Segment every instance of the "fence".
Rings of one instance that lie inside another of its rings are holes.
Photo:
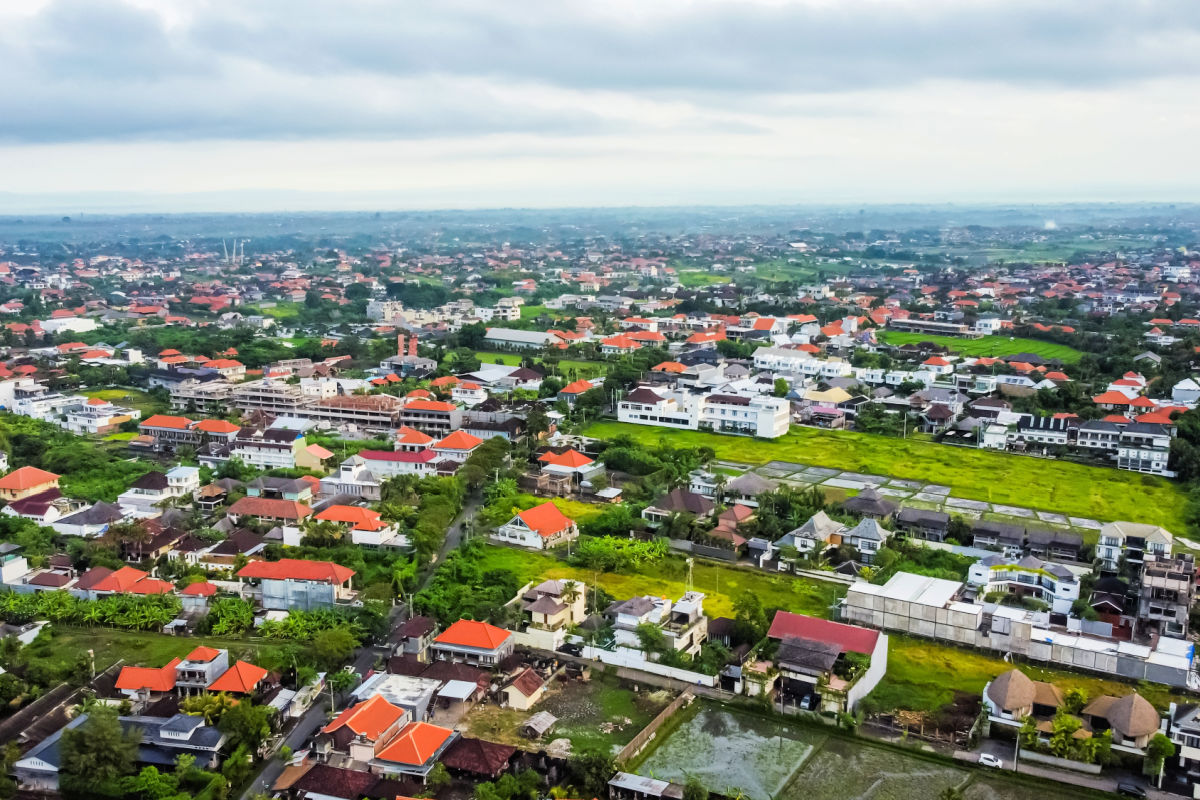
[[[1102,768],[1100,764],[1091,764],[1057,757],[1022,748],[1020,759],[1024,761],[1048,765],[1060,769],[1097,775],[1101,774]]]
[[[690,704],[696,698],[691,691],[687,690],[673,701],[665,708],[632,739],[618,754],[615,759],[615,763],[622,768],[642,752],[647,745],[654,739],[657,732],[662,725],[680,710]]]
[[[687,670],[671,667],[647,660],[642,652],[620,647],[612,651],[592,646],[588,646],[583,649],[583,657],[610,665],[630,668],[663,676],[689,684],[712,688],[717,685],[717,677]]]

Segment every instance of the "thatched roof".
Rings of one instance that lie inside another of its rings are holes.
[[[987,687],[987,697],[994,704],[1003,711],[1012,712],[1032,706],[1036,695],[1036,687],[1031,679],[1017,669],[1013,669],[996,677]]]

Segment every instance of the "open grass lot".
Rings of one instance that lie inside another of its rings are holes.
[[[722,284],[730,282],[730,276],[719,275],[698,270],[680,270],[678,273],[678,279],[682,285],[689,288],[706,286],[718,284]]]
[[[1083,353],[1067,345],[1026,338],[1014,338],[998,335],[990,335],[975,339],[968,339],[900,331],[881,331],[877,335],[881,342],[891,345],[930,342],[943,346],[960,355],[977,357],[1014,355],[1020,353],[1032,353],[1046,359],[1057,359],[1067,363],[1078,362]]]
[[[697,702],[679,714],[684,718],[678,723],[672,718],[670,725],[678,725],[650,751],[637,769],[637,774],[682,784],[692,775],[711,790],[734,796],[730,789],[741,789],[751,800],[771,800],[780,794],[795,772],[827,738],[820,731],[789,725],[783,721],[732,710],[718,705]]]
[[[83,396],[90,398],[98,398],[118,405],[141,410],[144,417],[167,410],[166,406],[158,401],[147,392],[135,389],[117,388],[93,389],[80,392]]]
[[[830,608],[844,593],[843,585],[735,567],[697,560],[692,571],[695,590],[706,593],[704,608],[709,617],[733,616],[733,599],[745,590],[754,592],[766,608],[777,607],[814,616],[828,617]],[[485,559],[488,568],[513,570],[523,582],[549,578],[574,579],[591,585],[595,583],[614,596],[623,599],[638,595],[680,597],[685,590],[685,567],[682,558],[673,557],[647,568],[655,574],[598,573],[570,566],[550,554],[489,545]]]
[[[910,756],[893,750],[874,747],[839,738],[829,738],[819,752],[806,763],[802,771],[779,796],[780,800],[910,800],[914,798],[935,798],[947,788],[963,784],[968,778],[967,770]]]
[[[1164,478],[1071,463],[866,434],[794,426],[788,435],[770,441],[698,431],[672,430],[604,420],[586,428],[584,435],[607,439],[623,433],[651,449],[666,441],[677,447],[711,447],[718,459],[754,464],[778,460],[951,486],[956,497],[1034,508],[1104,521],[1124,520],[1157,524],[1177,533],[1187,530],[1184,518],[1185,493],[1180,486]]]
[[[614,753],[624,746],[670,702],[674,695],[665,690],[635,692],[623,687],[616,676],[600,675],[588,683],[573,680],[558,682],[531,711],[524,712],[492,705],[476,706],[464,720],[470,736],[535,750],[542,749],[549,740],[564,738],[571,740],[573,752],[595,749]],[[560,720],[544,741],[532,742],[520,735],[519,728],[533,713],[546,710]]]
[[[888,672],[870,697],[883,708],[935,712],[951,704],[957,691],[979,698],[985,685],[998,674],[1012,669],[1014,665],[993,656],[969,650],[938,645],[931,642],[889,633]],[[1130,684],[1087,675],[1025,664],[1020,668],[1033,678],[1055,684],[1065,691],[1076,687],[1084,689],[1090,698],[1105,694],[1117,696],[1128,694],[1135,687]],[[1161,684],[1142,683],[1136,686],[1138,692],[1158,708],[1165,710],[1171,701],[1179,699]]]
[[[247,313],[258,313],[278,320],[298,317],[301,304],[296,302],[277,302],[275,305],[267,307],[253,306],[247,306]]]
[[[564,359],[557,362],[557,373],[564,375],[568,373],[575,379],[588,379],[606,374],[608,370],[608,364],[603,362]],[[524,354],[476,351],[475,355],[483,363],[511,366],[519,366]],[[535,359],[539,364],[541,359]]]
[[[57,669],[74,663],[78,655],[90,649],[94,651],[96,672],[104,670],[121,659],[131,665],[154,667],[161,666],[174,657],[182,657],[200,645],[229,649],[233,658],[245,657],[251,661],[259,646],[241,639],[225,639],[217,637],[178,637],[159,633],[127,631],[108,628],[78,628],[67,626],[53,626],[51,632],[48,647],[42,652],[41,638],[34,644],[31,653]]]

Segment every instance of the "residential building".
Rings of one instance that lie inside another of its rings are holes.
[[[492,668],[512,652],[515,642],[511,632],[484,622],[469,620],[458,620],[434,638],[431,650],[435,659],[465,663],[471,665]]]
[[[201,435],[193,429],[193,421],[187,417],[156,414],[140,422],[138,427],[141,434],[152,438],[154,450],[158,452],[173,452],[182,447],[197,447],[201,442]]]
[[[261,587],[261,601],[263,608],[271,610],[311,610],[317,608],[327,608],[339,603],[351,602],[357,594],[350,587],[355,571],[331,562],[309,561],[290,559],[282,559],[276,562],[252,561],[235,574],[241,580],[257,580]]]
[[[311,516],[311,508],[306,504],[298,501],[263,497],[245,496],[234,502],[229,508],[227,513],[235,522],[242,517],[251,517],[260,522],[273,522],[295,524]]]
[[[0,478],[0,500],[11,502],[50,490],[58,488],[60,476],[53,473],[30,466],[23,466],[12,471]]]
[[[734,433],[765,438],[776,438],[787,433],[790,422],[790,403],[785,399],[764,395],[746,396],[722,394],[708,394],[683,390],[663,392],[646,387],[639,387],[617,403],[618,421],[662,427]]]
[[[548,501],[535,507],[519,512],[511,519],[492,534],[492,538],[502,542],[515,544],[532,549],[546,549],[563,544],[577,538],[579,534],[575,522],[565,515],[553,502]]]
[[[1133,422],[1125,426],[1120,434],[1116,453],[1118,468],[1145,473],[1173,477],[1174,473],[1168,469],[1172,428],[1162,424]]]
[[[641,651],[642,645],[638,630],[641,625],[651,625],[657,627],[663,635],[667,647],[688,655],[697,655],[707,638],[708,620],[703,611],[704,593],[688,591],[675,603],[665,597],[642,596],[614,602],[605,609],[604,614],[613,624],[616,646]]]
[[[1195,600],[1196,588],[1196,568],[1194,556],[1189,553],[1170,556],[1147,553],[1143,559],[1138,599],[1137,624],[1143,633],[1158,633],[1169,636],[1183,638],[1187,636],[1189,627],[1189,613]]]
[[[1016,560],[993,554],[976,561],[969,566],[967,582],[985,595],[1000,593],[1018,598],[1030,597],[1043,602],[1055,613],[1065,614],[1070,612],[1072,605],[1080,596],[1080,584],[1074,573],[1061,565],[1045,562],[1033,556],[1026,556]]]
[[[780,703],[797,703],[804,698],[815,696],[814,710],[834,712],[853,712],[859,701],[873,690],[886,673],[888,637],[879,631],[777,610],[768,632],[768,637],[779,642],[777,656]]]
[[[1174,539],[1170,532],[1158,526],[1142,523],[1120,522],[1105,523],[1101,528],[1096,548],[1096,557],[1101,560],[1103,570],[1114,571],[1118,569],[1122,560],[1139,567],[1145,554],[1150,553],[1158,557],[1171,555]]]

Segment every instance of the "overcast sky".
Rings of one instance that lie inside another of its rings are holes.
[[[148,196],[163,209],[516,206],[934,201],[1200,200],[1200,3],[1195,0],[814,0],[743,2],[504,0],[324,0],[0,0],[0,209],[34,209],[45,197],[98,207],[119,197]]]

